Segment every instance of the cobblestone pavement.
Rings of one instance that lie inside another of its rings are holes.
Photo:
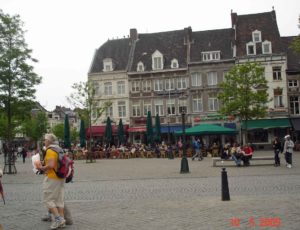
[[[293,156],[294,167],[288,170],[283,163],[281,167],[273,167],[270,162],[255,162],[249,167],[235,167],[232,162],[226,162],[231,201],[221,201],[221,167],[212,167],[211,159],[206,158],[202,162],[189,160],[190,174],[180,174],[180,159],[149,159],[99,160],[95,163],[88,164],[84,161],[76,161],[74,183],[66,184],[66,201],[71,210],[75,225],[65,227],[68,229],[102,229],[113,230],[117,229],[142,230],[208,229],[299,229],[300,223],[300,153],[296,152]],[[0,202],[0,223],[5,230],[12,229],[49,229],[50,223],[41,222],[40,218],[46,211],[41,202],[41,184],[44,176],[35,176],[31,169],[31,163],[29,158],[24,165],[19,158],[16,165],[19,173],[14,175],[4,175],[2,181],[6,196],[6,205]],[[256,153],[256,155],[272,155],[270,151]],[[3,156],[0,155],[0,167],[3,166]],[[275,228],[276,221],[280,221],[280,226]]]

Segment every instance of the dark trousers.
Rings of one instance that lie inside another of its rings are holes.
[[[285,159],[287,164],[291,164],[292,166],[292,153],[288,152],[286,152],[285,155]]]
[[[280,159],[279,155],[280,151],[279,149],[275,149],[274,153],[275,165],[280,165]]]
[[[245,166],[250,165],[250,158],[251,160],[252,156],[242,156],[242,159],[243,163]]]

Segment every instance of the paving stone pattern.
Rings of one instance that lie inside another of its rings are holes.
[[[66,201],[71,210],[75,225],[65,227],[69,229],[138,230],[144,230],[211,229],[300,229],[300,166],[300,152],[295,152],[293,160],[295,166],[291,169],[287,169],[283,163],[281,167],[275,167],[270,164],[273,162],[255,162],[249,167],[236,167],[232,164],[226,165],[231,201],[221,201],[221,173],[222,167],[212,167],[211,159],[207,158],[202,161],[192,161],[189,158],[190,174],[180,174],[180,159],[149,159],[99,160],[95,163],[85,163],[85,161],[76,161],[74,183],[66,184]],[[17,162],[18,175],[4,175],[2,181],[6,196],[6,206],[0,201],[0,223],[5,230],[12,229],[49,229],[50,223],[41,222],[40,217],[47,212],[42,203],[42,197],[41,184],[44,176],[34,175],[31,169],[31,163],[28,158],[24,165],[19,158]],[[279,227],[269,225],[266,227],[262,226],[262,218],[281,221]],[[256,152],[257,155],[273,155],[269,152]],[[3,166],[3,156],[0,154],[0,168]]]

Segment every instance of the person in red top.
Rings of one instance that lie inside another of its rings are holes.
[[[253,152],[252,148],[247,144],[246,143],[242,149],[242,159],[244,166],[248,166],[250,165],[250,161],[248,161],[252,158]]]

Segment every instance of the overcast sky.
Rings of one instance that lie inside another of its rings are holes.
[[[29,48],[33,50],[33,57],[39,60],[35,67],[35,72],[43,77],[42,84],[37,87],[37,100],[48,110],[53,110],[56,105],[71,107],[67,102],[66,97],[72,92],[71,85],[74,83],[87,80],[87,75],[95,50],[109,39],[127,37],[131,28],[136,28],[139,33],[149,33],[176,30],[191,26],[193,31],[197,31],[226,28],[231,28],[231,10],[239,15],[266,12],[271,11],[273,6],[276,12],[278,25],[281,36],[299,35],[300,31],[298,27],[298,17],[300,13],[300,0],[252,0],[248,1],[240,0],[211,0],[207,1],[195,0],[0,0],[0,8],[6,13],[11,15],[20,14],[26,33],[25,38]]]

